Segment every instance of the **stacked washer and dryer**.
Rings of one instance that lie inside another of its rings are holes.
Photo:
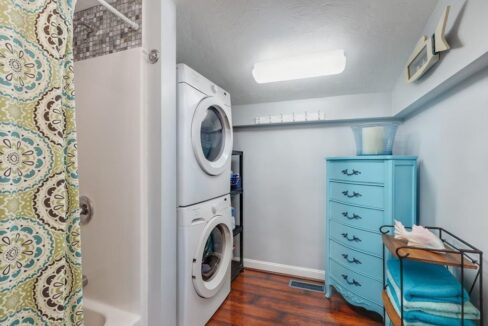
[[[177,69],[178,139],[178,288],[178,318],[179,326],[203,326],[211,318],[230,292],[230,274],[233,245],[230,194],[230,175],[233,141],[230,94],[184,64],[178,64]]]

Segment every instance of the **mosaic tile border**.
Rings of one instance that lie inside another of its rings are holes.
[[[74,59],[77,61],[122,51],[142,46],[142,28],[135,30],[125,23],[119,18],[100,5],[74,13]],[[129,18],[142,26],[142,0],[116,0],[110,4]]]

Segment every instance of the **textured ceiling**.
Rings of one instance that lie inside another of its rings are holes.
[[[189,65],[230,92],[234,104],[243,104],[358,93],[389,91],[401,73],[405,62],[418,39],[427,20],[438,0],[247,0],[177,0],[177,49],[178,61]],[[256,84],[251,73],[253,64],[258,61],[324,51],[344,48],[347,58],[347,67],[342,75],[267,84]]]

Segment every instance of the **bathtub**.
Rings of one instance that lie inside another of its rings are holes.
[[[140,316],[124,311],[102,303],[90,299],[84,298],[84,322],[85,326],[135,326],[140,320]]]

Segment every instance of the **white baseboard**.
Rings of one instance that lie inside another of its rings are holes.
[[[254,260],[244,258],[244,267],[282,274],[285,274],[298,277],[313,279],[317,280],[324,281],[325,277],[325,272],[322,270],[294,266],[262,261]]]

